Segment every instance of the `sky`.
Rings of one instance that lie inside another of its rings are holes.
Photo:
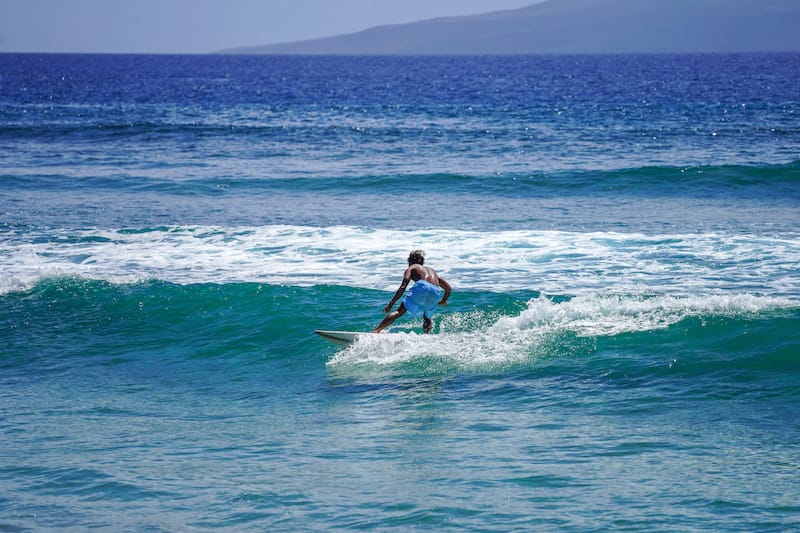
[[[544,0],[98,0],[0,0],[0,52],[127,53],[208,53],[228,48],[269,44],[351,33],[378,25],[412,22],[436,17],[475,14],[527,6]]]

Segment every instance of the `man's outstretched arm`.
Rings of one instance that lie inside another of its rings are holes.
[[[403,295],[411,278],[408,269],[405,274],[402,282],[394,295],[389,303],[384,309],[384,313],[389,313],[397,300]]]

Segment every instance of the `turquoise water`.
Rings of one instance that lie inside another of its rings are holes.
[[[0,530],[218,530],[644,530],[785,531],[799,526],[798,483],[800,300],[798,56],[583,56],[499,58],[298,58],[0,55],[0,399]],[[314,329],[365,330],[375,326],[400,279],[409,249],[425,248],[429,262],[455,287],[449,306],[435,317],[435,335],[422,335],[419,321],[403,318],[388,333],[341,349],[312,334]]]

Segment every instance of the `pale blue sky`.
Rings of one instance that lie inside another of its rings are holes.
[[[349,33],[377,25],[408,22],[437,17],[472,14],[523,7],[543,0],[125,0],[0,0],[0,52],[91,52],[120,53],[204,53],[232,47],[268,44]]]

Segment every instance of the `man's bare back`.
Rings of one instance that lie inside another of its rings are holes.
[[[418,264],[414,264],[409,266],[406,272],[410,279],[416,282],[422,280],[426,281],[440,287],[439,281],[439,277],[433,268],[423,266]]]

